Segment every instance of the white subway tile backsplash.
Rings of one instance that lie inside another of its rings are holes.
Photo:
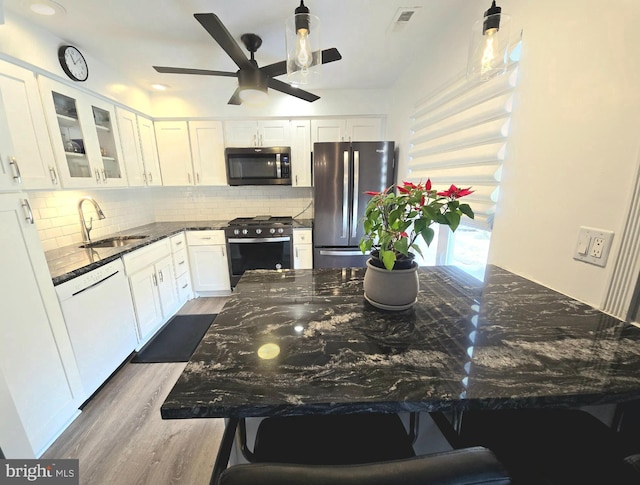
[[[30,201],[36,217],[36,226],[45,251],[69,245],[82,243],[78,205],[81,197],[90,196],[97,201],[107,218],[99,221],[91,204],[83,203],[83,212],[88,223],[90,216],[94,218],[91,236],[93,241],[117,232],[154,222],[167,221],[189,221],[228,220],[238,217],[249,217],[257,215],[295,216],[307,208],[312,199],[312,188],[276,187],[172,187],[45,191],[29,193]],[[311,218],[313,214],[311,206],[300,218]]]

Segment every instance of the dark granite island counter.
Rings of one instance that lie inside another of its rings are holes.
[[[362,298],[363,269],[257,271],[247,272],[201,343],[161,408],[162,418],[232,417],[375,411],[427,411],[517,407],[572,406],[619,402],[640,397],[640,329],[500,268],[489,265],[484,284],[453,267],[420,268],[420,292],[416,306],[401,312],[387,312],[373,308]]]

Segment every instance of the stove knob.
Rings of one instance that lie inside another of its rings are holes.
[[[258,228],[257,228],[255,232],[257,233],[255,234],[260,234],[262,233],[262,229]]]
[[[246,229],[242,229],[242,233],[243,235],[247,235],[248,234],[248,230]]]
[[[238,229],[234,229],[234,232],[233,230],[234,235],[238,235],[240,234],[240,230]]]
[[[279,234],[282,234],[284,232],[283,228],[278,228],[278,230],[277,230]]]
[[[274,234],[276,232],[274,228],[272,228],[269,230],[270,234]]]

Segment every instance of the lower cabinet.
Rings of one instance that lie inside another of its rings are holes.
[[[23,193],[0,194],[0,247],[0,263],[5,279],[0,298],[2,313],[0,320],[0,446],[6,458],[38,458],[77,414],[83,392],[82,385],[63,317],[29,206],[28,196]]]
[[[180,232],[179,234],[175,235],[170,238],[177,292],[178,292],[178,302],[181,307],[187,301],[193,298],[188,254],[187,250],[186,237],[184,232]]]
[[[294,269],[309,269],[313,268],[313,254],[312,233],[312,229],[294,229],[293,233]]]
[[[207,230],[203,231],[186,231],[193,289],[197,296],[225,296],[231,293],[228,261],[224,231],[220,230]]]
[[[173,260],[169,237],[123,256],[123,260],[128,278],[135,308],[137,328],[140,342],[138,346],[138,351],[155,333],[179,308],[179,302],[173,267]]]

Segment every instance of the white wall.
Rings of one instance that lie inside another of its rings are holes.
[[[507,155],[490,251],[491,262],[596,306],[602,304],[620,242],[620,236],[627,214],[640,144],[640,32],[637,28],[640,17],[640,3],[628,0],[611,0],[605,4],[594,0],[537,1],[505,0],[499,3],[513,19],[513,24],[523,28],[523,51]],[[409,122],[405,117],[412,100],[437,89],[465,68],[469,33],[474,19],[482,14],[484,7],[475,2],[456,12],[457,17],[443,24],[443,31],[433,34],[438,40],[430,56],[412,69],[394,88],[389,124],[401,145],[401,177],[406,171],[406,144]],[[606,269],[572,260],[579,227],[584,225],[614,231],[616,235],[612,252]]]
[[[57,51],[59,46],[67,43],[62,39],[38,27],[21,17],[10,12],[6,12],[5,24],[0,27],[0,57],[20,64],[28,68],[36,67],[40,72],[45,72],[59,80],[71,83],[62,70],[59,63]],[[110,69],[79,46],[89,65],[89,78],[84,83],[75,83],[73,87],[89,90],[114,100],[144,113],[150,113],[150,102],[149,93],[125,79],[117,72]]]

